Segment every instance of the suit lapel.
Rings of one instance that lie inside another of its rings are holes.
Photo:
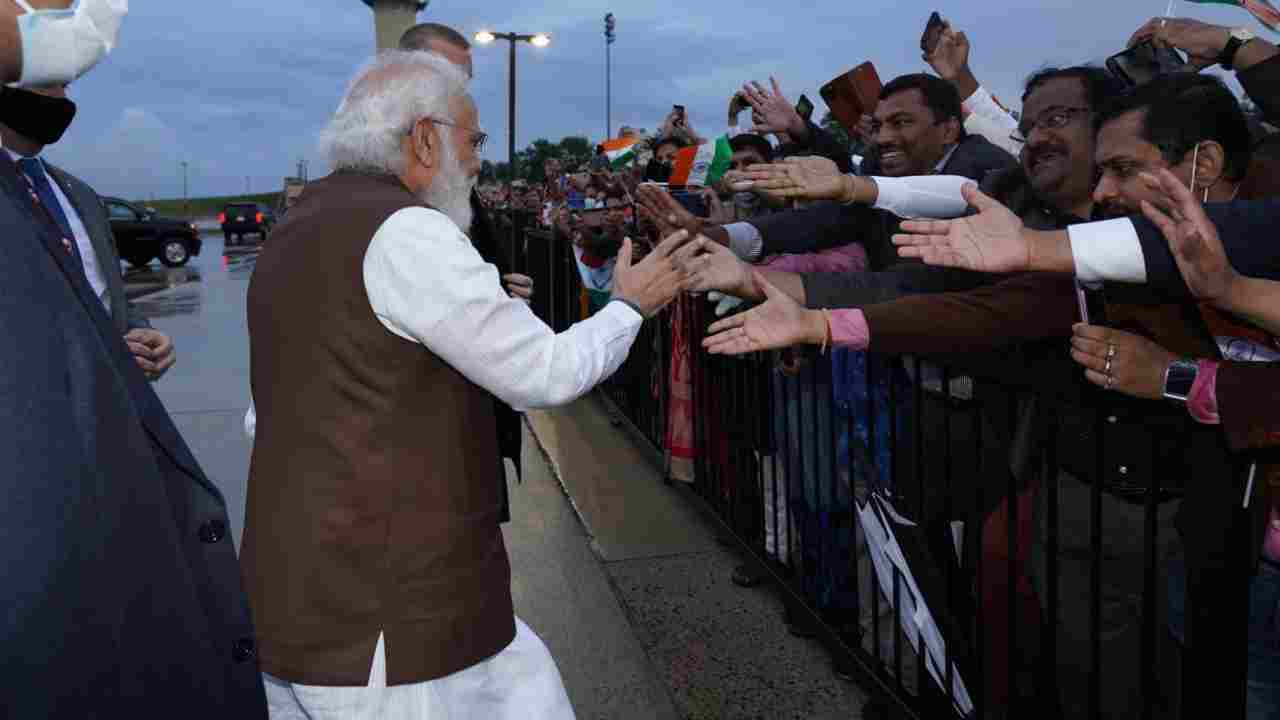
[[[91,212],[91,203],[98,203],[97,197],[87,197],[78,184],[72,183],[61,169],[47,165],[51,177],[71,203],[79,217],[90,240],[98,264],[102,269],[102,276],[107,286],[109,300],[111,304],[111,318],[117,332],[122,335],[128,330],[128,309],[118,272],[112,272],[105,266],[114,260],[118,264],[117,254],[111,244],[111,239],[103,226],[98,214]]]
[[[93,319],[104,345],[133,400],[141,421],[158,445],[182,470],[195,479],[222,502],[222,495],[203,474],[163,407],[117,333],[99,300],[93,293],[82,271],[74,265],[62,245],[60,233],[47,213],[39,209],[32,201],[27,183],[18,175],[18,169],[6,153],[0,153],[0,188],[12,196],[19,207],[26,208],[32,227],[72,288],[80,303]]]

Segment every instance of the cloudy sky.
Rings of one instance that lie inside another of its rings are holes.
[[[792,102],[803,91],[825,112],[818,88],[832,77],[869,58],[884,79],[927,69],[919,57],[918,36],[934,8],[970,36],[975,73],[1001,98],[1016,105],[1023,78],[1038,66],[1101,60],[1118,50],[1142,21],[1165,12],[1165,0],[1014,0],[1013,4],[980,0],[938,5],[916,0],[800,1],[708,0],[698,3],[639,2],[612,4],[590,0],[434,0],[419,18],[449,24],[469,35],[479,28],[554,34],[551,48],[519,47],[517,148],[537,139],[584,133],[598,141],[605,132],[603,14],[615,13],[618,39],[613,48],[613,123],[655,128],[675,102],[687,106],[693,125],[705,134],[722,129],[729,96],[743,81],[776,75]],[[336,105],[353,70],[373,52],[372,13],[360,0],[133,0],[118,49],[70,91],[81,107],[75,125],[48,156],[90,181],[101,194],[141,199],[181,196],[181,161],[189,161],[192,196],[276,190],[302,157],[308,159],[313,178],[326,170],[316,147],[316,133]],[[506,156],[507,55],[505,45],[476,49],[473,92],[490,139],[485,156],[500,161]],[[1238,9],[1177,2],[1173,14],[1260,29],[1248,14]]]

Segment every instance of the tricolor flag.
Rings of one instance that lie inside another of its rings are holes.
[[[633,161],[636,156],[636,146],[639,139],[634,137],[624,137],[605,141],[602,146],[612,168],[619,168]]]
[[[686,185],[710,186],[719,181],[731,165],[732,150],[727,136],[720,136],[716,140],[693,147],[681,149],[675,157],[672,172],[669,179],[669,185],[677,186]]]
[[[1280,32],[1280,11],[1268,0],[1187,0],[1191,2],[1202,4],[1221,4],[1241,7],[1247,10],[1262,24],[1274,32]]]

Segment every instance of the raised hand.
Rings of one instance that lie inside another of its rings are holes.
[[[848,201],[852,199],[851,188],[858,180],[840,172],[835,163],[827,158],[819,156],[790,157],[771,164],[755,164],[743,170],[728,173],[725,178],[735,192],[754,190],[776,198],[815,200],[835,200]]]
[[[955,32],[948,23],[939,36],[939,40],[932,53],[921,56],[931,66],[940,77],[952,82],[962,74],[969,71],[969,61],[970,45],[966,35],[962,32]]]
[[[752,280],[763,291],[766,301],[753,309],[713,323],[709,329],[709,336],[703,340],[703,346],[709,353],[736,355],[765,350],[784,348],[800,344],[820,344],[826,339],[828,330],[825,315],[820,311],[805,309],[793,299],[769,283],[757,272]]]
[[[963,198],[976,210],[978,214],[951,220],[923,220],[905,221],[900,225],[902,232],[892,238],[900,256],[921,258],[926,264],[959,268],[990,273],[1005,273],[1031,269],[1030,243],[1021,220],[1006,207],[982,192],[974,184],[966,184],[962,189]]]
[[[642,212],[654,222],[659,229],[661,236],[665,237],[679,230],[684,230],[692,237],[701,234],[706,223],[703,219],[696,217],[673,198],[662,188],[652,184],[641,184],[637,190],[636,197]]]
[[[756,124],[752,131],[763,134],[785,133],[794,138],[804,138],[807,134],[807,127],[803,119],[784,95],[780,86],[776,79],[771,76],[770,80],[772,91],[766,89],[758,83],[754,81],[743,86],[742,94],[754,111],[753,118]]]
[[[1230,38],[1228,28],[1188,18],[1152,18],[1133,34],[1128,43],[1129,48],[1148,39],[1157,46],[1175,48],[1186,52],[1188,64],[1197,70],[1216,64],[1218,57]]]
[[[1198,299],[1216,304],[1225,300],[1240,277],[1228,260],[1216,228],[1205,213],[1202,205],[1182,182],[1166,169],[1161,169],[1155,175],[1144,172],[1139,176],[1150,188],[1160,193],[1162,209],[1145,200],[1141,203],[1142,211],[1161,231],[1168,242],[1173,256],[1192,295]]]

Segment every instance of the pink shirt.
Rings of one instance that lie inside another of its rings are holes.
[[[775,270],[794,272],[858,272],[865,269],[867,260],[864,248],[858,244],[851,244],[813,253],[781,255],[771,258],[760,264]],[[869,344],[869,329],[862,310],[829,310],[833,346],[863,351]]]

